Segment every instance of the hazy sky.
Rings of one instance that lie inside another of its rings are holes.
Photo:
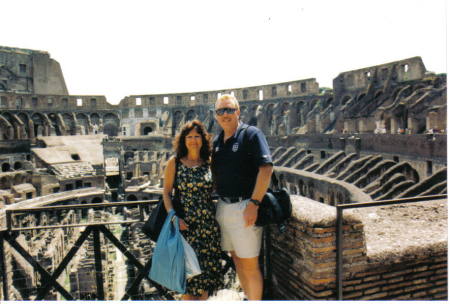
[[[421,55],[427,70],[446,74],[447,22],[447,5],[445,0],[435,0],[343,1],[339,0],[271,1],[195,1],[191,0],[177,1],[94,1],[50,1],[42,0],[26,1],[0,0],[0,45],[48,51],[61,65],[69,93],[73,95],[105,95],[109,103],[116,104],[124,97],[130,95],[192,92],[244,87],[312,78],[316,78],[320,87],[332,87],[332,81],[339,73]]]

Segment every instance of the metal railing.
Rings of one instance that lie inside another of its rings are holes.
[[[110,230],[107,226],[117,224],[123,225],[136,223],[145,221],[144,210],[147,205],[155,205],[159,200],[142,201],[107,203],[86,204],[76,205],[66,205],[35,207],[19,209],[9,209],[5,210],[6,223],[6,228],[0,231],[0,273],[3,283],[3,292],[4,300],[8,300],[9,295],[6,266],[4,241],[6,242],[22,256],[34,269],[41,277],[41,286],[37,288],[35,300],[43,300],[48,294],[52,287],[58,292],[67,300],[76,300],[57,280],[67,267],[87,239],[92,234],[93,238],[94,264],[95,278],[97,289],[96,296],[97,300],[106,300],[103,284],[104,280],[102,265],[102,259],[100,233],[114,245],[118,249],[119,249],[132,265],[138,269],[137,274],[133,281],[125,292],[121,300],[127,300],[138,293],[139,286],[144,278],[163,296],[169,300],[175,300],[171,292],[152,280],[148,276],[152,262],[152,255],[148,258],[144,266],[131,252]],[[58,266],[55,266],[53,273],[49,273],[35,258],[22,247],[16,239],[20,232],[43,229],[51,229],[70,228],[85,227],[74,244],[69,250]],[[78,209],[103,209],[113,207],[139,207],[139,218],[133,220],[102,222],[98,221],[94,222],[28,227],[13,227],[13,216],[20,214],[26,214],[42,212],[59,212]],[[222,253],[222,258],[224,262],[223,271],[223,275],[234,265],[231,257]]]
[[[337,218],[337,236],[336,240],[337,258],[337,267],[336,271],[337,275],[337,296],[338,300],[343,300],[343,210],[348,209],[371,207],[386,205],[392,205],[408,203],[420,202],[424,202],[434,200],[443,199],[447,199],[447,194],[443,195],[437,195],[406,198],[387,200],[371,202],[361,203],[344,204],[336,206]]]
[[[98,300],[105,300],[103,285],[102,257],[101,250],[100,233],[102,233],[116,248],[120,250],[130,263],[138,269],[138,274],[123,296],[122,300],[128,300],[137,290],[143,278],[145,278],[156,288],[159,293],[172,300],[173,298],[163,287],[149,279],[148,274],[150,270],[152,257],[143,265],[116,237],[107,227],[107,225],[116,224],[130,224],[144,221],[144,206],[158,203],[158,200],[143,201],[73,205],[48,206],[44,207],[17,209],[9,209],[5,211],[6,221],[6,229],[0,230],[0,260],[3,266],[1,273],[3,284],[3,292],[5,300],[9,300],[7,274],[5,261],[4,240],[21,255],[41,276],[41,286],[37,291],[37,295],[35,300],[43,300],[53,286],[66,300],[76,300],[57,280],[69,264],[90,234],[92,233],[94,241],[95,273]],[[16,239],[18,232],[22,231],[42,229],[53,229],[73,227],[80,227],[82,226],[86,227],[53,273],[52,275],[22,247]],[[135,207],[136,205],[139,209],[139,219],[133,220],[110,222],[94,222],[73,224],[15,228],[12,224],[12,217],[16,214],[24,214],[36,212],[57,211],[62,211],[78,209],[82,209],[120,207]]]

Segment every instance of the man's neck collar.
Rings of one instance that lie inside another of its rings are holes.
[[[240,120],[238,126],[236,130],[233,134],[234,135],[229,136],[228,138],[235,137],[239,134],[239,131],[242,127],[243,126],[243,122],[241,121]],[[221,134],[219,136],[225,137],[226,135],[224,130],[222,128]]]

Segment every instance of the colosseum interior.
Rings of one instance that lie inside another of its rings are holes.
[[[259,127],[266,135],[272,154],[275,171],[283,186],[289,190],[293,204],[293,215],[286,223],[287,231],[282,234],[273,226],[265,230],[267,268],[264,272],[270,291],[267,298],[279,300],[332,300],[338,298],[336,206],[372,202],[436,196],[440,199],[423,199],[416,202],[345,210],[343,222],[343,298],[359,300],[384,299],[447,299],[447,198],[447,99],[446,75],[428,72],[420,56],[339,73],[333,80],[333,88],[322,88],[315,78],[215,91],[126,96],[116,105],[109,104],[104,96],[69,95],[60,64],[48,52],[0,46],[0,261],[0,300],[124,299],[163,299],[160,291],[147,280],[142,280],[134,294],[128,294],[127,289],[141,273],[135,263],[146,264],[155,245],[140,232],[143,221],[141,208],[123,203],[156,200],[160,195],[164,169],[172,151],[172,140],[186,121],[198,118],[216,136],[221,128],[214,117],[214,103],[220,94],[232,94],[240,101],[242,122]],[[89,223],[106,223],[109,230],[129,251],[122,252],[103,229],[90,228]],[[112,206],[79,209],[69,207],[105,203]],[[144,207],[144,219],[152,209]]]

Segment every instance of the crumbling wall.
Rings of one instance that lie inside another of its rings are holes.
[[[343,242],[343,300],[447,300],[447,229],[446,220],[443,216],[435,222],[430,222],[427,229],[437,231],[426,243],[414,240],[422,239],[420,230],[403,230],[412,241],[408,241],[399,234],[387,235],[382,239],[373,237],[377,233],[387,230],[383,227],[378,232],[376,220],[373,209],[360,212],[344,211]],[[270,227],[271,291],[275,300],[337,300],[336,261],[336,210],[329,206],[303,198],[291,195],[293,206],[293,216],[287,223],[287,232],[281,234],[276,227]],[[446,212],[446,199],[430,207],[430,213],[420,213],[422,218],[434,213],[436,208]],[[413,212],[400,226],[407,227],[417,214]],[[403,217],[404,210],[409,210],[405,203],[399,217],[391,220],[395,221]],[[373,233],[368,235],[367,229],[372,229]],[[388,245],[392,242],[392,246],[382,246],[381,242]],[[374,241],[379,246],[371,246]],[[367,217],[374,224],[368,223]]]

